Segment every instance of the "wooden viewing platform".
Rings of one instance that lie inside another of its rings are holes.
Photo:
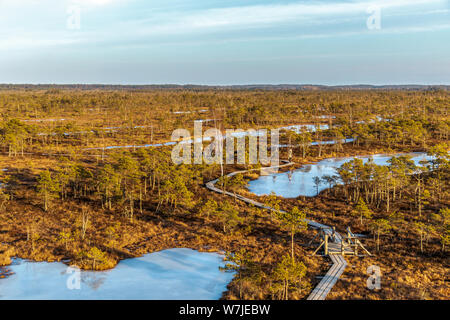
[[[344,254],[357,254],[357,247],[361,247],[370,255],[368,252],[351,232],[349,228],[347,230],[347,237],[343,238],[334,228],[305,218],[308,225],[314,229],[318,230],[322,237],[321,245],[316,250],[313,255],[323,246],[325,246],[325,255],[331,258],[333,265],[308,297],[307,300],[324,300],[344,271],[347,265]],[[230,196],[259,208],[274,211],[276,210],[261,203],[243,196],[222,190],[215,186],[219,179],[216,179],[205,184],[210,191]],[[242,173],[259,170],[264,170],[277,169],[293,165],[293,162],[283,161],[285,164],[268,168],[246,170],[233,172],[227,175],[229,177]],[[284,212],[282,209],[280,212]]]

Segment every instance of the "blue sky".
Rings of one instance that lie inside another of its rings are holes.
[[[272,1],[262,0],[0,0],[0,83],[80,83],[147,84],[175,83],[180,84],[277,84],[281,83],[344,84],[450,84],[450,0],[363,0],[359,1],[303,0]],[[76,23],[78,10],[80,19],[79,30]]]

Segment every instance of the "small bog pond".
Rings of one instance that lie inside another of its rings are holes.
[[[141,257],[121,261],[114,269],[106,271],[83,271],[79,272],[80,289],[72,289],[76,283],[76,273],[72,270],[68,272],[68,266],[62,263],[32,262],[20,259],[14,259],[13,264],[7,267],[15,274],[0,280],[0,299],[76,300],[76,299],[99,300],[111,299],[116,300],[177,300],[181,299],[208,300],[218,300],[233,277],[232,273],[220,271],[219,267],[224,267],[223,257],[216,253],[204,253],[189,249],[170,249],[145,255]]]
[[[268,195],[272,192],[279,196],[286,198],[295,198],[299,196],[307,196],[309,197],[316,196],[317,192],[316,186],[313,181],[314,177],[332,176],[337,174],[336,169],[345,163],[355,158],[355,157],[350,157],[346,158],[332,158],[323,160],[317,163],[305,165],[291,172],[287,172],[264,176],[261,176],[257,179],[249,182],[248,190],[259,196]],[[385,155],[377,155],[356,157],[366,162],[371,158],[378,165],[388,165],[388,160],[395,156],[404,155],[410,155],[417,165],[423,159],[432,159],[424,153],[409,153],[407,154]],[[319,187],[319,193],[330,186],[322,184]]]

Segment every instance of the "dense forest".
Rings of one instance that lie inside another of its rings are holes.
[[[9,265],[11,256],[41,261],[68,261],[85,269],[101,270],[113,268],[120,260],[167,248],[184,247],[207,251],[225,251],[229,268],[237,273],[223,299],[301,299],[306,297],[317,282],[316,276],[327,269],[326,261],[310,255],[313,250],[306,245],[314,236],[314,231],[307,228],[303,220],[307,218],[334,225],[341,231],[350,226],[356,233],[365,235],[364,244],[374,255],[366,259],[350,258],[352,268],[332,292],[331,298],[403,299],[446,298],[449,293],[448,283],[442,278],[448,268],[448,248],[450,241],[449,183],[450,179],[450,93],[445,87],[428,90],[370,89],[298,90],[224,90],[197,88],[160,89],[112,88],[3,88],[0,92],[0,170],[0,265]],[[280,148],[281,159],[288,159],[290,149],[295,167],[328,158],[378,154],[395,154],[386,167],[356,159],[341,165],[336,174],[314,180],[315,185],[330,186],[314,197],[283,198],[275,195],[257,196],[248,191],[247,183],[259,177],[258,170],[251,171],[228,178],[225,174],[239,170],[259,169],[263,165],[173,164],[171,157],[171,146],[158,146],[171,141],[172,130],[183,128],[193,131],[195,120],[203,120],[203,128],[232,129],[282,128],[280,143],[290,147]],[[205,183],[218,178],[222,189],[260,201],[278,209],[275,213],[247,205],[234,198],[212,193],[205,188]],[[365,287],[366,269],[369,264],[379,264],[386,272],[384,290],[370,291]],[[425,152],[430,160],[416,163],[403,153]],[[295,132],[286,127],[301,124],[311,125]]]

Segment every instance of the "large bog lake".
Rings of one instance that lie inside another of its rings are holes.
[[[225,264],[221,255],[216,253],[206,253],[188,249],[170,249],[134,258],[120,261],[116,267],[107,271],[82,271],[78,273],[80,281],[80,289],[72,289],[77,285],[77,274],[66,265],[60,262],[32,262],[21,259],[14,259],[13,264],[7,267],[15,274],[0,280],[0,299],[74,300],[120,300],[179,300],[183,299],[204,300],[218,300],[233,277],[232,273],[222,271],[218,269]]]

